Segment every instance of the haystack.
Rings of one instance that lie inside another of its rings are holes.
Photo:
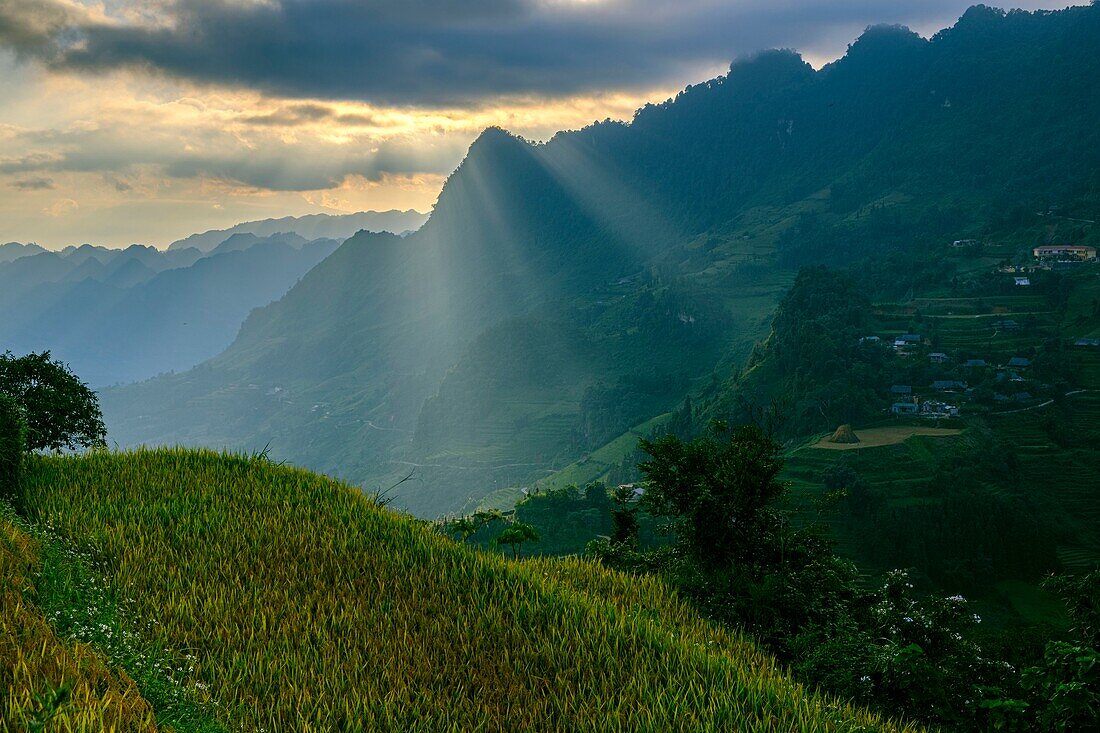
[[[844,444],[851,444],[860,442],[860,440],[853,430],[850,424],[845,424],[838,427],[832,436],[829,442]]]

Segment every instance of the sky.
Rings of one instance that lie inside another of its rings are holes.
[[[0,241],[34,242],[54,248],[83,243],[117,246],[139,243],[163,246],[188,234],[259,218],[400,208],[430,211],[442,185],[481,130],[494,124],[535,141],[603,119],[628,119],[643,103],[665,100],[687,85],[721,75],[732,60],[768,48],[797,48],[816,68],[838,57],[868,24],[901,23],[926,36],[951,24],[972,3],[943,0],[0,0]],[[1025,9],[1065,7],[1063,2],[1018,2]]]

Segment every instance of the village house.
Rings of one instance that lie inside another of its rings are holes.
[[[1074,261],[1093,261],[1097,259],[1096,247],[1081,245],[1043,245],[1033,248],[1033,256],[1038,260],[1050,259]]]
[[[1024,357],[1011,357],[1006,365],[1011,368],[1028,368],[1031,364],[1029,359]]]
[[[1015,277],[1014,280],[1016,286],[1031,286],[1030,277]]]
[[[920,409],[918,404],[915,402],[897,402],[892,405],[890,409],[891,413],[896,414],[918,414]]]
[[[1074,345],[1078,347],[1100,347],[1100,338],[1080,338],[1075,341]]]
[[[939,401],[926,401],[921,406],[920,413],[922,417],[933,418],[937,418],[956,417],[960,415],[960,407]]]
[[[890,389],[891,393],[895,395],[912,395],[912,387],[908,385],[893,385]]]
[[[895,338],[893,346],[896,351],[905,352],[909,350],[920,346],[922,339],[919,334],[903,334]]]
[[[996,329],[1006,331],[1019,331],[1022,327],[1020,323],[1011,319],[1005,319],[1003,320],[999,320],[993,323],[993,327]]]
[[[859,342],[861,345],[866,344],[877,345],[881,343],[881,338],[877,336],[871,335],[873,336],[865,336],[860,338]]]
[[[949,358],[946,353],[940,352],[934,352],[929,354],[929,359],[931,363],[938,364],[942,364],[947,362]]]
[[[963,367],[968,368],[983,368],[988,366],[987,362],[983,359],[970,359],[963,363]]]
[[[978,240],[974,239],[960,239],[952,242],[952,248],[964,248],[978,245],[979,244]]]
[[[945,391],[966,390],[968,386],[967,382],[955,380],[936,380],[931,383],[931,388],[940,391]]]

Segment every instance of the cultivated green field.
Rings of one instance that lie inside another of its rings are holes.
[[[183,671],[172,677],[201,711],[213,711],[215,729],[199,715],[176,729],[277,731],[730,730],[802,731],[903,729],[800,688],[748,641],[701,620],[653,578],[628,577],[579,560],[511,561],[452,543],[411,518],[394,515],[346,485],[300,470],[252,459],[199,451],[155,451],[32,459],[25,485],[29,520],[48,527],[104,573],[108,587],[125,599],[125,626]],[[20,697],[58,676],[33,670],[7,691]],[[5,580],[17,576],[5,565]]]

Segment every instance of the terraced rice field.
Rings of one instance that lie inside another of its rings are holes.
[[[95,453],[81,457],[39,457],[31,461],[26,500],[32,520],[48,524],[99,562],[111,587],[130,598],[132,618],[156,620],[139,631],[167,655],[188,662],[179,682],[211,703],[225,729],[255,731],[391,730],[396,731],[596,730],[801,731],[909,730],[801,688],[748,641],[703,621],[653,578],[624,576],[580,560],[511,561],[449,542],[414,519],[389,513],[349,487],[323,477],[259,460],[182,449],[121,454]]]
[[[831,435],[826,435],[816,442],[812,444],[812,448],[832,450],[858,450],[862,448],[871,448],[901,443],[914,436],[941,437],[949,437],[961,434],[962,430],[951,428],[940,428],[921,426],[890,426],[865,429],[855,431],[856,436],[860,439],[858,443],[835,443],[831,441]]]

